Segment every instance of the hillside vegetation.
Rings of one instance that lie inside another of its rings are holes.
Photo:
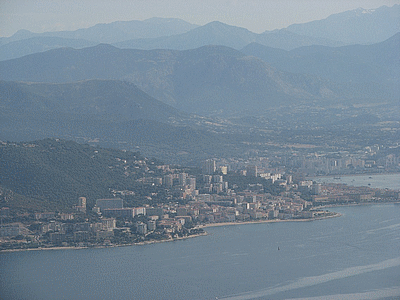
[[[134,184],[135,179],[139,178],[145,171],[144,167],[157,165],[155,161],[146,159],[146,163],[142,163],[145,159],[138,153],[117,150],[98,148],[58,139],[47,139],[28,143],[11,143],[1,142],[0,147],[0,170],[1,206],[6,206],[20,210],[60,210],[71,209],[80,196],[87,197],[89,205],[93,205],[94,201],[99,198],[112,197],[111,189],[124,189]]]

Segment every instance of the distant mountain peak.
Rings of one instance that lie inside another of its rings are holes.
[[[213,21],[206,24],[207,25],[215,25],[226,26],[230,26],[226,24],[219,21]]]
[[[377,10],[373,9],[365,9],[361,7],[360,7],[356,9],[355,9],[352,11],[350,11],[354,13],[358,16],[365,14],[371,14],[375,12]]]
[[[205,28],[209,27],[214,28],[231,28],[242,29],[240,30],[251,32],[248,29],[232,25],[227,24],[219,21],[213,21],[208,23],[201,27]]]
[[[177,18],[167,18],[155,17],[151,17],[153,18],[146,19],[141,22],[143,22],[157,24],[161,24],[173,22],[177,22],[190,24],[192,23],[187,22],[184,20]],[[192,25],[194,25],[193,23]]]
[[[381,42],[389,38],[400,31],[400,24],[399,19],[400,9],[400,5],[393,5],[392,7],[382,6],[375,9],[369,9],[359,8],[331,15],[325,19],[299,24],[294,24],[287,27],[288,30],[296,33],[302,35],[320,38],[324,38],[341,42],[348,44],[372,44]]]
[[[98,48],[113,49],[118,49],[118,48],[112,45],[105,43],[101,43],[95,46],[94,47]]]
[[[30,31],[25,29],[21,29],[17,31],[14,35],[31,34],[32,32]]]
[[[37,34],[25,29],[20,29],[22,30],[19,30],[11,36],[11,40],[19,40],[28,38],[32,37],[36,35]]]
[[[120,49],[112,45],[105,43],[100,43],[100,44],[90,47],[85,48],[88,49],[95,49],[101,51],[115,51]]]

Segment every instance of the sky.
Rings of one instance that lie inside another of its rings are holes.
[[[81,28],[86,28],[99,23],[110,23],[114,21],[144,20],[152,17],[179,18],[194,24],[203,25],[212,21],[219,21],[227,24],[246,28],[253,32],[260,33],[265,31],[284,28],[295,23],[303,23],[323,19],[333,14],[361,7],[367,9],[374,9],[384,5],[389,6],[400,4],[400,0],[0,0],[0,37],[10,36],[20,29],[24,29],[39,33],[49,31],[75,30]]]

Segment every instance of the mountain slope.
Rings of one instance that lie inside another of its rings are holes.
[[[268,107],[278,105],[282,101],[310,100],[320,98],[334,98],[341,97],[342,90],[336,87],[333,91],[330,83],[308,75],[294,74],[287,74],[273,68],[258,58],[246,56],[242,53],[231,48],[216,46],[211,46],[185,51],[153,50],[151,51],[120,49],[107,45],[98,46],[77,50],[65,48],[27,56],[17,59],[0,62],[0,79],[5,80],[45,82],[68,82],[89,79],[114,79],[130,81],[152,96],[187,112],[208,114],[220,111],[224,112],[249,110],[251,112],[259,112]]]
[[[145,119],[163,121],[167,121],[174,118],[182,118],[184,114],[165,104],[151,97],[136,87],[134,84],[127,82],[104,80],[92,80],[75,83],[57,84],[50,84],[40,83],[32,84],[9,82],[0,82],[0,106],[3,112],[6,111],[13,114],[24,113],[35,113],[39,118],[41,113],[75,114],[85,116],[91,116],[105,120],[113,120],[124,121],[138,119]]]
[[[277,48],[287,50],[292,50],[297,48],[306,46],[319,45],[333,47],[343,46],[345,43],[333,40],[331,40],[326,38],[316,37],[298,34],[285,29],[279,29],[281,30],[266,31],[258,35],[255,41],[257,43],[269,47]]]
[[[289,31],[302,35],[340,41],[349,44],[369,44],[381,42],[389,38],[400,31],[400,5],[396,4],[391,7],[383,6],[373,10],[368,10],[360,8],[332,15],[325,19],[301,24],[293,24],[286,28]]]
[[[0,46],[0,61],[7,60],[20,57],[34,53],[43,52],[52,49],[66,47],[70,47],[78,49],[97,45],[99,43],[95,42],[81,39],[71,39],[55,37],[33,37],[27,39],[11,42],[4,45]]]
[[[102,43],[115,43],[132,39],[152,39],[156,38],[182,34],[199,26],[178,19],[170,18],[153,18],[142,21],[135,20],[133,21],[119,21],[106,24],[98,24],[88,28],[84,28],[73,31],[64,31],[54,32],[34,33],[27,30],[21,30],[10,37],[4,38],[0,38],[0,61],[5,60],[22,57],[22,56],[41,52],[52,49],[67,47],[71,47],[77,49],[93,46]]]
[[[209,45],[217,45],[229,47],[236,49],[240,49],[250,43],[255,42],[268,46],[290,50],[302,46],[318,44],[330,46],[339,46],[344,44],[326,39],[304,36],[285,30],[277,30],[270,32],[266,32],[259,34],[254,33],[244,28],[229,25],[215,21],[199,27],[182,34],[165,37],[153,38],[154,39],[145,38],[128,40],[112,44],[120,48],[141,49],[145,50],[160,49],[187,50]]]
[[[145,159],[138,153],[107,149],[96,148],[85,145],[78,144],[74,142],[56,139],[46,139],[27,143],[0,143],[0,183],[2,189],[11,190],[15,196],[9,197],[8,201],[2,204],[12,208],[40,210],[71,209],[76,202],[78,197],[82,196],[87,197],[91,206],[97,198],[111,197],[110,188],[125,189],[144,171],[139,167],[134,169],[135,161]],[[125,176],[126,171],[121,164],[120,160],[127,160],[126,166],[130,166],[129,172],[130,176]],[[18,195],[23,195],[23,202]]]
[[[244,28],[229,25],[215,21],[199,27],[182,34],[166,37],[150,39],[140,39],[128,40],[113,44],[116,46],[122,48],[126,48],[143,49],[147,50],[152,49],[164,49],[185,50],[192,49],[208,45],[220,45],[235,48],[240,48],[255,40],[256,34]]]
[[[240,51],[246,54],[258,57],[275,67],[288,72],[299,73],[306,73],[328,79],[337,82],[355,82],[359,83],[366,82],[386,84],[393,84],[399,81],[400,77],[400,43],[400,33],[383,42],[371,45],[357,45],[338,47],[309,46],[287,51],[267,47],[254,43],[247,46]]]
[[[149,156],[155,156],[169,162],[179,163],[211,157],[217,153],[226,152],[229,139],[206,130],[194,125],[199,119],[180,112],[173,108],[150,97],[131,83],[126,82],[98,80],[59,84],[8,82],[0,82],[0,140],[20,141],[56,137],[99,145],[133,150],[137,149]],[[228,151],[236,151],[234,146]]]
[[[151,18],[143,21],[136,20],[130,21],[118,21],[106,24],[97,24],[88,28],[84,28],[73,31],[62,31],[38,33],[34,33],[27,30],[20,30],[12,36],[8,38],[0,38],[0,46],[10,42],[22,40],[34,37],[53,37],[71,39],[81,39],[97,43],[113,43],[130,39],[139,38],[153,38],[174,35],[183,33],[195,28],[198,26],[176,18]]]
[[[187,50],[209,45],[220,45],[240,49],[251,43],[258,43],[265,46],[289,50],[300,47],[316,45],[335,47],[351,44],[371,44],[383,41],[400,31],[400,4],[389,7],[383,6],[375,10],[369,10],[359,9],[332,15],[325,19],[301,24],[293,24],[285,29],[269,31],[259,34],[254,33],[244,28],[232,26],[215,21],[202,26],[191,24],[179,19],[165,18],[153,18],[142,21],[119,21],[107,24],[98,24],[94,26],[73,31],[35,33],[25,30],[21,30],[9,38],[0,38],[0,60],[15,58],[49,49],[64,47],[82,48],[84,42],[86,46],[102,43],[108,43],[121,48],[150,50],[159,49]],[[56,43],[48,38],[58,39]]]

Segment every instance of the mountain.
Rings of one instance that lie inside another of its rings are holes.
[[[131,21],[119,21],[106,24],[98,24],[92,27],[85,29],[81,29],[71,32],[60,32],[60,37],[64,37],[77,38],[95,41],[99,43],[113,43],[135,38],[153,38],[174,35],[183,33],[195,28],[198,26],[176,18],[152,18],[142,21],[135,20]]]
[[[31,38],[36,36],[39,35],[39,34],[31,32],[31,31],[23,29],[19,30],[16,33],[9,37],[0,37],[0,46],[4,45],[8,43],[17,41]]]
[[[38,34],[27,31],[20,31],[11,37],[0,39],[0,61],[19,57],[52,49],[67,47],[78,49],[104,43],[111,44],[119,48],[148,50],[157,49],[189,50],[208,45],[219,45],[239,49],[251,43],[256,42],[268,46],[290,50],[298,47],[312,45],[340,46],[344,44],[326,39],[303,36],[286,30],[278,30],[256,34],[244,28],[229,25],[215,21],[199,27],[190,24],[178,19],[164,19],[154,18],[144,21],[116,22],[109,24],[99,24],[87,29],[81,29],[71,32],[49,32]],[[156,30],[156,26],[169,25]]]
[[[96,45],[102,43],[114,43],[131,39],[167,37],[184,33],[199,26],[178,19],[170,18],[153,18],[142,21],[135,20],[133,21],[119,21],[106,24],[98,24],[88,28],[80,29],[73,31],[65,31],[38,33],[34,33],[27,30],[20,30],[11,37],[4,38],[0,38],[0,61],[16,58],[35,53],[37,53],[52,49],[67,47],[71,47],[77,49]]]
[[[73,114],[94,117],[105,120],[112,120],[125,121],[139,119],[144,119],[162,121],[184,117],[184,114],[165,104],[151,97],[142,91],[133,84],[128,82],[105,80],[90,80],[81,82],[61,84],[0,82],[0,103],[3,113],[7,111],[8,114],[22,114],[26,113],[33,114],[39,119],[43,113],[62,114]]]
[[[148,51],[116,48],[109,45],[100,45],[77,50],[69,48],[57,49],[27,56],[17,59],[0,62],[0,80],[61,83],[91,79],[113,79],[131,81],[151,96],[186,112],[204,114],[213,114],[220,111],[224,116],[230,112],[245,111],[252,113],[261,113],[264,109],[293,101],[323,99],[337,99],[346,94],[356,97],[366,97],[362,89],[355,93],[347,87],[342,87],[309,75],[287,73],[277,70],[260,59],[248,56],[231,48],[216,46],[210,46],[184,51],[154,50]]]
[[[306,46],[319,45],[333,47],[343,46],[344,43],[324,38],[305,36],[307,35],[302,35],[289,31],[285,29],[279,29],[281,30],[266,31],[258,35],[255,42],[262,45],[269,47],[287,50],[290,50]]]
[[[231,145],[228,151],[227,147],[232,139],[213,133],[194,125],[199,120],[176,110],[150,97],[131,83],[125,82],[105,80],[91,80],[82,82],[59,84],[9,82],[0,82],[0,140],[23,141],[53,137],[62,138],[97,145],[126,149],[139,150],[149,156],[158,157],[166,161],[175,163],[190,162],[195,159],[204,159],[218,154],[237,151],[237,147]]]
[[[216,21],[215,21],[199,27],[182,34],[151,39],[135,39],[123,41],[118,43],[114,43],[115,46],[120,48],[143,49],[147,50],[154,49],[164,49],[185,50],[192,49],[208,45],[220,45],[235,48],[241,48],[255,40],[257,34],[254,33],[244,28],[229,25]]]
[[[331,46],[339,46],[344,44],[337,42],[321,38],[317,38],[304,36],[285,30],[277,30],[270,32],[266,32],[259,34],[254,33],[244,28],[229,25],[215,21],[199,27],[182,34],[165,37],[135,39],[114,43],[113,45],[120,48],[141,49],[146,50],[159,49],[187,50],[209,45],[219,45],[239,49],[250,43],[255,42],[268,46],[290,50],[298,47],[317,44]]]
[[[69,47],[77,49],[93,46],[97,45],[99,43],[81,39],[71,39],[55,37],[32,37],[25,39],[11,42],[4,45],[0,46],[0,61],[7,60],[20,57],[34,53],[43,52],[52,49],[65,47]]]
[[[139,153],[126,151],[90,147],[89,145],[83,145],[70,141],[55,139],[47,139],[25,143],[0,143],[0,191],[7,191],[10,195],[6,201],[1,196],[0,201],[3,205],[13,208],[25,210],[60,210],[71,209],[79,197],[86,196],[91,206],[97,198],[113,197],[109,189],[125,189],[134,184],[136,178],[145,172],[137,161],[145,159]],[[154,160],[147,160],[150,166],[155,166]],[[130,175],[126,176],[128,168]],[[121,163],[122,159],[127,163]]]
[[[267,47],[255,43],[251,44],[240,50],[247,55],[252,55],[260,58],[275,67],[288,72],[297,73],[304,73],[317,76],[337,82],[374,83],[393,85],[398,85],[400,78],[400,44],[400,33],[398,33],[384,42],[371,45],[355,45],[339,47],[334,47],[312,46],[299,48],[289,51]]]
[[[111,44],[120,48],[149,50],[158,49],[187,50],[209,45],[217,45],[240,49],[251,43],[257,43],[265,46],[287,50],[292,50],[300,47],[318,45],[332,47],[337,47],[352,44],[371,44],[384,41],[400,31],[400,4],[389,7],[383,6],[375,10],[358,9],[329,16],[328,18],[301,24],[294,24],[284,29],[269,31],[259,34],[254,33],[244,28],[229,25],[216,21],[200,26],[194,25],[179,19],[167,18],[153,18],[142,21],[119,21],[107,24],[98,24],[92,27],[69,31],[34,33],[27,30],[20,30],[12,36],[7,38],[0,38],[0,60],[10,59],[51,49],[66,47],[80,48],[101,43]]]
[[[325,19],[310,22],[302,24],[294,24],[287,27],[287,30],[297,34],[318,38],[323,38],[342,42],[348,44],[371,44],[381,42],[400,32],[400,5],[396,4],[391,7],[383,6],[376,9],[366,9],[360,8],[332,15]]]
[[[62,31],[38,33],[34,33],[27,30],[21,30],[10,37],[0,39],[0,46],[10,42],[22,40],[34,37],[55,37],[69,39],[77,39],[91,41],[97,43],[113,43],[130,39],[145,38],[153,38],[174,35],[183,33],[195,28],[198,26],[176,18],[151,18],[143,21],[136,20],[130,21],[118,21],[106,24],[98,24],[88,28],[79,29],[74,31]]]

